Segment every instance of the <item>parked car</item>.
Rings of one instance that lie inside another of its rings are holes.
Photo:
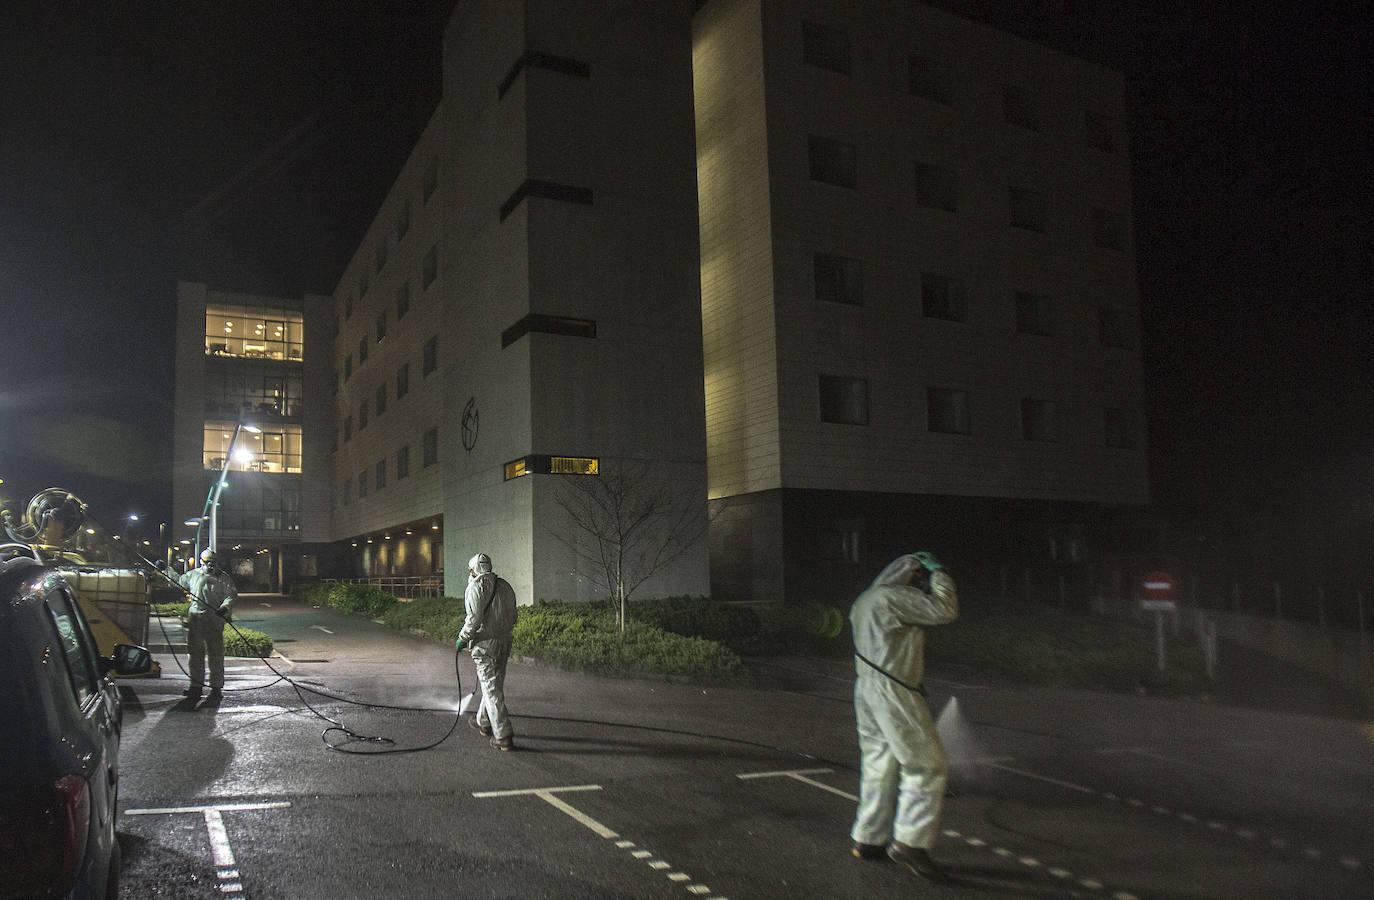
[[[151,668],[151,656],[146,648],[120,644],[109,658],[99,656],[88,624],[66,580],[57,571],[26,557],[0,560],[0,778],[0,898],[38,897],[115,898],[118,894],[120,852],[115,833],[117,808],[122,707],[111,673],[142,674]]]

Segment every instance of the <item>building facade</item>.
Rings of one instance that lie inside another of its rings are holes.
[[[201,283],[177,283],[176,367],[173,454],[174,531],[185,550],[197,540],[197,526],[180,524],[203,515],[209,490],[227,466],[231,474],[218,511],[219,547],[242,590],[277,591],[296,574],[316,569],[312,552],[302,552],[303,544],[328,541],[329,522],[323,496],[309,485],[306,472],[323,473],[322,442],[330,421],[321,351],[330,298],[310,295],[303,298],[279,298],[216,291]],[[251,425],[257,432],[243,431],[231,459],[231,442],[239,423]],[[209,542],[204,523],[199,536],[202,547]]]
[[[1122,83],[1119,74],[943,12],[896,0],[643,2],[477,0],[458,4],[444,33],[443,98],[329,298],[304,300],[304,354],[302,390],[319,401],[299,411],[300,483],[301,531],[325,575],[378,578],[444,575],[446,594],[461,595],[469,556],[487,551],[524,601],[605,596],[617,587],[599,562],[621,526],[645,512],[648,540],[628,540],[627,586],[642,596],[710,593],[721,599],[847,601],[893,553],[926,546],[949,557],[965,578],[1003,591],[1088,590],[1118,512],[1148,501],[1130,184]],[[179,479],[205,481],[233,403],[272,406],[269,398],[231,396],[216,410],[198,373],[177,400],[203,433],[179,425]],[[206,330],[206,347],[184,363],[210,373],[236,351],[202,286],[183,289],[183,327]]]
[[[967,574],[1006,583],[1005,561],[1046,558],[1078,580],[1091,577],[1085,558],[1112,507],[1148,501],[1130,184],[1122,81],[1112,71],[919,4],[864,0],[788,3],[777,0],[710,0],[694,17],[694,58],[713,587],[723,597],[850,596],[893,554],[925,545],[956,559]]]

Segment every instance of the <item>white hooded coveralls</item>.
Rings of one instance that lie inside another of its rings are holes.
[[[911,687],[905,687],[856,657],[855,708],[862,763],[859,809],[850,835],[854,841],[883,846],[893,839],[909,846],[929,849],[936,840],[947,779],[947,761],[931,714],[923,697],[913,690],[923,679],[923,627],[953,622],[958,613],[954,580],[942,569],[932,574],[929,594],[909,583],[922,564],[909,555],[893,561],[856,600],[850,614],[856,651]]]
[[[458,636],[471,644],[471,655],[481,688],[482,698],[476,716],[477,724],[489,726],[496,739],[510,738],[512,731],[504,698],[504,680],[512,644],[511,636],[516,617],[516,598],[511,584],[492,573],[489,560],[480,564],[484,570],[470,576],[465,593],[465,622]]]
[[[181,577],[180,582],[191,598],[187,614],[188,665],[192,690],[199,690],[204,682],[207,655],[209,662],[211,689],[221,689],[224,684],[224,627],[237,597],[237,591],[230,577],[225,573],[202,565],[192,569]]]

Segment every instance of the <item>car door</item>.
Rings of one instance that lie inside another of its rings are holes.
[[[57,632],[76,701],[76,717],[63,735],[88,782],[91,796],[92,842],[89,852],[101,859],[108,855],[112,838],[118,775],[119,708],[117,695],[112,684],[100,676],[95,641],[78,605],[62,583],[47,595],[46,604]]]

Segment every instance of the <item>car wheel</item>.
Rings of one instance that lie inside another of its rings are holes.
[[[119,885],[122,867],[122,850],[116,833],[112,848],[110,861],[105,889],[105,900],[119,900]]]

